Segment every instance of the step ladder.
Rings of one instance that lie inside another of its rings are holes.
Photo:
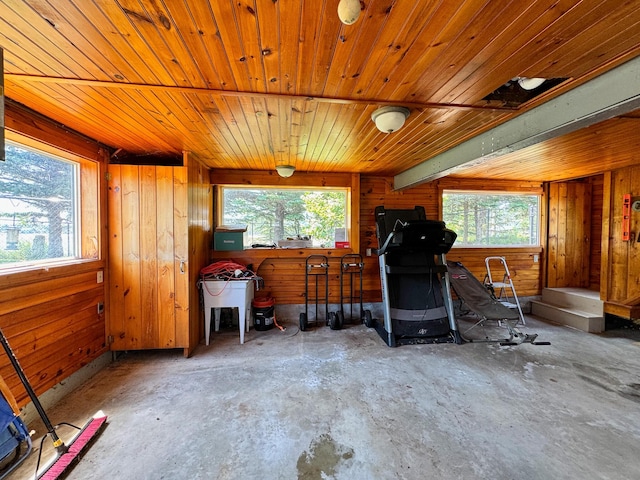
[[[522,325],[525,325],[524,315],[512,281],[505,257],[495,256],[485,257],[486,272],[487,271],[484,281],[484,285],[491,290],[492,290],[498,301],[510,309],[517,309]],[[498,267],[502,273],[502,281],[494,281],[495,276],[492,275],[491,266],[493,264],[494,270]],[[499,268],[496,264],[500,264]]]

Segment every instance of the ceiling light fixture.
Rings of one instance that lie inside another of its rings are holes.
[[[372,113],[371,117],[379,130],[384,133],[392,133],[400,129],[404,125],[405,121],[409,116],[410,112],[409,108],[398,106],[386,106],[379,108]]]
[[[536,78],[518,77],[518,85],[525,90],[533,90],[537,88],[543,84],[547,80],[544,78]]]
[[[338,12],[338,16],[341,22],[347,25],[351,25],[357,21],[360,15],[361,11],[361,7],[360,0],[340,0],[337,11]]]
[[[286,178],[291,177],[295,171],[295,167],[291,165],[276,165],[276,170],[279,176]]]

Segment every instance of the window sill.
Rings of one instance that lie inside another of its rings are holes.
[[[454,244],[451,250],[460,250],[464,249],[473,250],[488,250],[513,251],[515,252],[520,251],[542,251],[542,246],[538,245],[509,246],[463,246]]]
[[[97,259],[67,259],[63,260],[29,264],[30,265],[17,265],[4,268],[0,266],[0,288],[2,288],[65,276],[72,274],[103,269],[105,268],[105,261]]]
[[[267,259],[286,259],[299,258],[304,260],[311,255],[324,255],[330,258],[339,258],[346,254],[354,253],[352,248],[248,248],[248,249],[232,251],[212,251],[213,261],[228,259],[232,259],[237,262],[247,265],[252,264],[254,271],[257,271],[262,263]]]

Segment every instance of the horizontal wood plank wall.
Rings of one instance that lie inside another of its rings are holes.
[[[522,248],[488,249],[454,248],[447,255],[447,262],[461,262],[479,281],[483,282],[487,271],[484,258],[491,256],[501,256],[505,258],[516,292],[518,296],[534,296],[540,294],[540,280],[542,252],[542,247],[526,247]],[[497,261],[490,265],[494,283],[503,280],[504,270],[500,268]],[[537,256],[538,261],[533,257]],[[506,291],[510,295],[511,291]]]
[[[607,264],[603,265],[603,272],[608,272],[608,280],[605,300],[621,303],[625,303],[640,296],[640,244],[637,240],[640,233],[640,213],[631,211],[630,219],[632,239],[628,241],[622,241],[622,210],[623,196],[630,193],[632,198],[640,198],[640,167],[629,167],[612,172],[610,188],[604,188],[610,191],[610,218],[607,259]]]
[[[28,138],[28,145],[39,147],[39,141],[96,163],[86,163],[94,172],[82,171],[82,195],[95,196],[83,208],[81,221],[83,233],[91,232],[90,242],[83,239],[83,254],[91,258],[69,265],[53,266],[12,273],[0,273],[0,325],[36,393],[41,394],[65,379],[107,351],[105,332],[105,313],[98,314],[98,303],[105,305],[105,283],[97,283],[98,271],[104,272],[106,252],[104,212],[107,203],[104,196],[97,197],[99,191],[105,191],[105,153],[101,146],[19,105],[10,102],[5,112],[8,138],[20,142]],[[4,352],[0,356],[0,375],[6,380],[20,407],[29,402],[27,394]]]
[[[90,262],[82,265],[65,267],[47,276],[46,281],[38,273],[5,277],[0,277],[0,325],[34,389],[39,394],[49,389],[102,354],[106,352],[104,313],[98,314],[97,304],[105,302],[104,283],[97,284],[97,272],[104,267],[98,262]],[[3,352],[0,361],[0,374],[5,380],[21,406],[30,401],[15,372]]]

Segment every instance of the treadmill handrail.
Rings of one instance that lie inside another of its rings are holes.
[[[382,247],[376,251],[377,255],[380,256],[385,254],[393,238],[397,232],[393,231],[392,231],[388,236],[384,243]]]

